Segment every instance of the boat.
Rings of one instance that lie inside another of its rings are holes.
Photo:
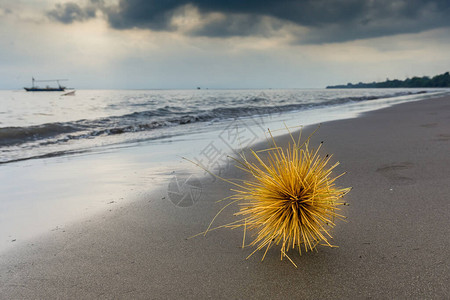
[[[59,82],[62,81],[66,81],[67,79],[44,80],[35,80],[33,76],[32,79],[32,87],[24,87],[24,89],[28,92],[38,92],[45,91],[43,92],[56,91],[65,91],[66,87],[62,86]],[[58,87],[53,87],[47,86],[42,88],[35,85],[35,82],[56,82],[58,85]]]

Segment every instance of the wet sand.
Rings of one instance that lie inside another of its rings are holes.
[[[341,187],[352,186],[353,190],[346,198],[350,205],[343,212],[348,218],[347,222],[339,222],[332,232],[333,242],[338,248],[318,247],[318,251],[305,253],[301,256],[291,251],[290,256],[298,266],[298,270],[287,260],[280,261],[279,248],[272,247],[261,264],[262,253],[257,253],[245,260],[251,249],[240,249],[243,231],[239,230],[216,230],[205,237],[187,238],[204,230],[223,204],[214,202],[230,195],[230,185],[208,177],[201,179],[202,194],[196,204],[185,208],[176,206],[170,201],[166,188],[143,194],[127,205],[111,204],[111,211],[97,215],[88,220],[59,229],[0,254],[0,299],[103,298],[175,299],[226,298],[428,298],[443,299],[450,298],[450,229],[449,225],[450,163],[450,96],[397,105],[383,110],[367,113],[359,118],[324,123],[312,139],[312,146],[324,140],[324,153],[332,153],[341,163],[336,172],[348,171],[338,182]],[[232,207],[219,217],[216,224],[220,225],[234,220]],[[232,168],[225,177],[240,178],[246,175]],[[288,137],[277,138],[279,144],[287,143]],[[305,133],[316,128],[312,126],[306,129]]]

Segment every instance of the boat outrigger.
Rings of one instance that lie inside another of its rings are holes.
[[[65,91],[66,87],[63,86],[58,82],[63,81],[67,81],[67,79],[63,79],[47,80],[35,80],[33,76],[32,79],[32,87],[24,87],[25,90],[29,92],[44,91]],[[35,87],[35,82],[56,82],[58,85],[58,87],[53,87],[47,86],[43,88],[36,86]]]

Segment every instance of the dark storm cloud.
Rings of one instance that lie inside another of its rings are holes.
[[[173,29],[169,26],[172,17],[185,5],[191,5],[197,8],[202,14],[213,13],[223,13],[228,20],[215,21],[211,24],[206,23],[204,28],[194,32],[197,34],[205,33],[209,36],[225,36],[246,35],[250,33],[256,33],[255,27],[262,25],[260,18],[264,16],[270,16],[285,21],[289,21],[306,26],[319,26],[326,22],[330,23],[342,21],[350,17],[354,17],[361,8],[360,0],[335,1],[333,5],[333,1],[321,0],[298,1],[286,0],[270,1],[258,0],[222,0],[218,1],[202,0],[168,0],[164,1],[154,0],[121,0],[116,8],[108,11],[107,15],[112,26],[117,29],[142,28],[156,30]],[[239,30],[234,30],[239,23],[243,25]],[[247,20],[237,17],[237,15],[244,16]],[[262,26],[261,31],[268,28]],[[247,30],[248,26],[254,30]]]
[[[117,7],[108,7],[105,12],[112,27],[118,29],[141,28],[155,30],[168,30],[175,29],[170,26],[171,20],[177,10],[183,4],[178,4],[178,1],[169,0],[161,1],[121,1]]]
[[[446,0],[312,0],[279,0],[275,1],[253,0],[164,0],[120,0],[118,6],[101,6],[103,11],[112,27],[118,29],[138,28],[162,31],[176,30],[171,22],[173,17],[177,15],[187,5],[197,8],[203,17],[210,13],[221,13],[223,18],[206,21],[198,28],[189,32],[190,35],[217,37],[259,35],[265,36],[282,26],[279,24],[296,24],[310,29],[308,35],[297,37],[300,43],[312,43],[335,42],[405,33],[413,33],[430,29],[450,26],[450,2]],[[55,19],[67,23],[87,19],[90,13],[78,7],[69,7],[70,3],[58,7],[51,15]],[[268,23],[263,17],[272,17],[272,22]]]
[[[53,10],[47,12],[47,16],[52,19],[60,22],[65,24],[69,24],[75,21],[83,21],[92,18],[96,17],[96,9],[94,6],[82,7],[75,3],[70,2],[63,4],[57,4]]]

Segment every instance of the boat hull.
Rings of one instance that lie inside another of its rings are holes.
[[[42,92],[59,91],[65,91],[65,88],[24,88],[26,91],[31,92]]]

